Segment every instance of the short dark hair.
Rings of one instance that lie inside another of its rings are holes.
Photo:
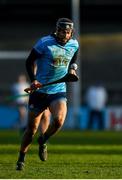
[[[72,29],[73,31],[74,25],[74,24],[72,20],[68,18],[59,18],[56,24],[56,28],[67,29]]]

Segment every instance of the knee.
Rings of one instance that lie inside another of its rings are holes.
[[[55,118],[54,121],[55,127],[58,129],[62,127],[64,122],[65,121],[61,118],[63,117],[57,117],[59,118]]]
[[[35,125],[33,126],[28,128],[28,132],[29,136],[32,136],[33,137],[36,133],[38,129],[39,128]]]

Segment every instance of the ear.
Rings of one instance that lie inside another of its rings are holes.
[[[73,28],[71,38],[74,36],[75,32],[75,30]]]

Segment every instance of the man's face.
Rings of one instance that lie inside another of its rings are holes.
[[[68,39],[69,41],[72,36],[72,29],[60,29],[60,28],[56,30],[56,35],[59,42],[64,44],[67,43]]]

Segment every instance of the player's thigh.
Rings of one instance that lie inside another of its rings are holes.
[[[45,109],[42,115],[41,119],[45,121],[48,120],[50,120],[51,113],[50,113],[49,109]]]
[[[50,122],[51,114],[49,110],[50,109],[46,109],[43,113],[41,118],[40,125],[44,127],[48,127],[48,126]]]
[[[66,100],[60,99],[58,99],[56,100],[51,103],[49,108],[51,112],[53,117],[56,118],[58,118],[62,120],[63,121],[64,121],[66,116],[67,110],[67,104]]]
[[[32,129],[34,128],[38,128],[42,114],[43,113],[41,113],[37,115],[32,111],[29,111],[28,114],[28,127]]]

